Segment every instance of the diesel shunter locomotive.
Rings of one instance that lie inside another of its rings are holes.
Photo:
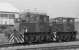
[[[25,14],[25,15],[23,19],[20,23],[20,27],[18,28],[20,28],[20,32],[24,33],[24,42],[27,43],[39,43],[52,42],[67,42],[76,40],[76,33],[77,33],[74,26],[75,19],[73,18],[59,17],[52,19],[52,21],[50,21],[49,16],[48,16],[45,14],[40,14],[29,13]]]

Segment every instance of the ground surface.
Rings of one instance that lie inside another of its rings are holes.
[[[1,47],[0,50],[2,49],[7,50],[17,50],[15,49],[20,50],[79,50],[79,41],[73,41],[75,42],[70,42],[58,43],[52,43],[44,44],[32,45],[20,46],[7,47]]]

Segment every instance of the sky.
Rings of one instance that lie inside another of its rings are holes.
[[[47,13],[50,17],[50,18],[57,17],[64,17],[62,16],[67,17],[79,17],[79,0],[0,0],[0,2],[6,2],[10,3],[17,8],[21,10],[24,9],[33,9],[37,8],[38,10],[42,10]]]

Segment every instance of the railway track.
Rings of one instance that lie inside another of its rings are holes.
[[[58,43],[51,43],[41,44],[29,45],[24,45],[18,44],[20,45],[16,44],[18,45],[14,44],[6,44],[0,45],[0,49],[4,48],[5,49],[35,49],[42,48],[46,48],[59,49],[70,49],[79,48],[79,41],[73,41],[75,42],[70,42]]]

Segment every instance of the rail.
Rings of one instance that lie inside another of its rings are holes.
[[[70,42],[58,43],[53,43],[41,44],[29,45],[27,45],[23,46],[25,45],[17,46],[11,46],[7,47],[9,46],[5,47],[3,45],[3,48],[1,44],[0,46],[0,49],[4,49],[2,48],[10,50],[8,49],[36,49],[34,50],[43,49],[49,49],[47,48],[54,49],[75,49],[79,48],[79,41],[73,41],[75,42]]]

